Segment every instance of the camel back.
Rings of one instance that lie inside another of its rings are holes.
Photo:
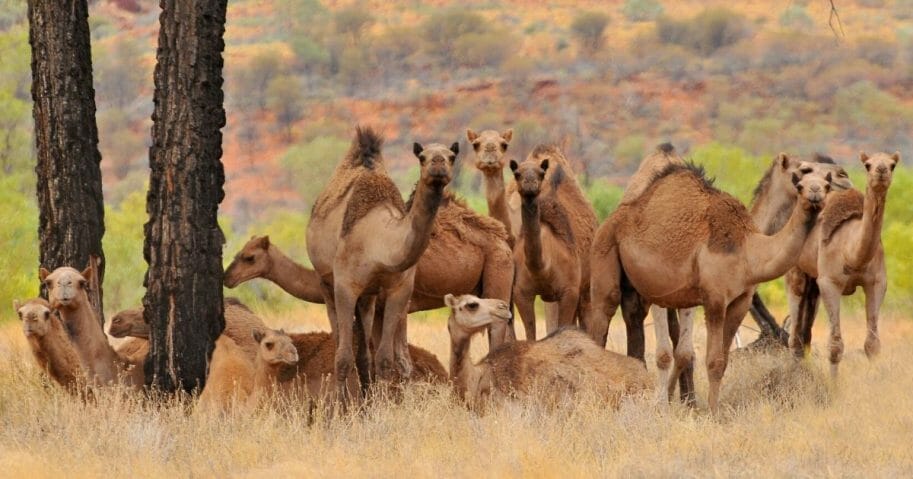
[[[431,237],[437,237],[445,233],[450,233],[462,241],[481,247],[488,245],[495,241],[508,241],[507,231],[501,222],[493,218],[480,215],[468,207],[465,202],[447,188],[440,206],[437,212]],[[415,189],[405,204],[405,210],[410,211],[414,199]]]

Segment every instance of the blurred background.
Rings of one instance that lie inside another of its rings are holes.
[[[913,89],[913,0],[835,0],[840,21],[832,17],[827,0],[711,1],[686,0],[538,1],[410,1],[230,0],[224,54],[226,125],[223,131],[226,196],[221,209],[226,265],[251,234],[266,234],[293,259],[308,265],[304,233],[312,203],[347,148],[356,124],[373,125],[387,137],[384,155],[405,197],[419,174],[411,142],[459,142],[468,154],[465,129],[514,129],[509,154],[519,161],[538,143],[561,143],[601,220],[613,210],[628,178],[646,152],[665,140],[717,177],[717,185],[748,203],[753,188],[778,152],[806,158],[817,152],[830,155],[849,170],[858,189],[865,187],[858,151],[900,151],[903,157],[890,191],[883,235],[890,279],[886,307],[898,311],[913,305]],[[142,0],[97,0],[89,2],[95,89],[106,208],[106,312],[139,305],[146,266],[142,254],[158,11],[157,2]],[[37,295],[38,214],[34,192],[34,148],[26,1],[0,0],[0,272],[0,302]],[[258,307],[282,311],[297,307],[300,302],[262,279],[225,292]],[[487,212],[471,154],[461,155],[454,187],[476,211]],[[780,281],[762,287],[762,294],[781,310],[785,301]],[[12,310],[4,307],[0,317],[12,318]],[[862,294],[848,304],[859,308]]]

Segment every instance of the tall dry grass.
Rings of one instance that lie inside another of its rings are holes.
[[[862,319],[844,320],[848,352],[836,384],[830,381],[825,357],[817,353],[801,364],[784,355],[736,353],[725,376],[721,415],[712,418],[705,410],[656,405],[651,397],[629,400],[615,412],[592,400],[548,411],[530,402],[506,405],[481,417],[455,404],[446,388],[425,386],[409,388],[399,403],[380,401],[361,413],[331,420],[319,415],[311,417],[303,406],[230,417],[196,415],[176,401],[156,405],[112,390],[88,405],[76,400],[42,378],[35,366],[15,321],[0,325],[0,477],[222,477],[227,476],[278,477],[419,477],[738,476],[759,477],[784,476],[910,476],[913,471],[913,344],[913,322],[888,315],[883,321],[883,356],[871,363],[862,354]],[[425,314],[409,322],[412,341],[433,351],[446,365],[448,340],[443,314]],[[298,330],[322,329],[325,322],[320,309],[303,309],[287,317],[266,317],[270,324]],[[706,378],[700,365],[697,380],[699,398],[706,399]],[[624,345],[620,321],[613,328],[612,344]],[[703,354],[703,329],[696,331],[698,355]],[[816,344],[823,345],[824,329],[816,330]]]

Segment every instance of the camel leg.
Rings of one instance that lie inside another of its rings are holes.
[[[336,339],[337,324],[336,319],[336,312],[334,296],[334,285],[331,283],[327,283],[321,280],[321,288],[323,293],[328,319],[330,323],[331,331]]]
[[[811,344],[813,326],[817,313],[820,294],[819,286],[816,279],[806,276],[805,285],[799,305],[800,312],[799,313],[800,320],[798,333],[805,350],[810,350]]]
[[[786,292],[790,322],[788,335],[789,335],[788,344],[796,358],[803,358],[805,353],[803,342],[799,332],[801,328],[800,324],[803,320],[800,316],[800,311],[801,295],[805,288],[805,280],[801,274],[793,270],[787,273],[785,278],[786,282]]]
[[[842,288],[832,281],[825,278],[818,278],[818,285],[821,292],[821,296],[827,313],[830,324],[829,355],[832,377],[836,378],[838,367],[843,355],[844,349],[840,326],[840,304]]]
[[[610,323],[622,300],[621,283],[622,270],[617,251],[617,246],[613,246],[605,256],[599,253],[598,248],[594,248],[591,257],[590,302],[589,324],[586,325],[588,332],[594,340],[603,347],[606,346]]]
[[[344,286],[344,281],[337,280],[334,290],[334,296],[336,308],[336,329],[333,334],[336,338],[335,367],[334,375],[336,382],[337,398],[345,405],[356,391],[348,391],[349,376],[355,367],[355,360],[353,352],[353,330],[354,316],[357,300],[360,292],[353,291]]]
[[[396,349],[395,345],[397,333],[405,319],[412,291],[411,281],[407,281],[394,289],[388,290],[384,312],[381,338],[375,354],[375,373],[378,378],[388,380],[394,380],[399,373],[401,378],[408,378],[411,374],[410,363],[396,364]]]
[[[689,308],[678,311],[679,334],[674,354],[674,366],[669,385],[670,392],[674,391],[674,379],[679,378],[680,398],[685,405],[693,406],[695,402],[694,382],[693,375],[694,354],[693,341],[693,320],[696,308]]]
[[[864,290],[866,297],[866,311],[867,327],[868,331],[864,347],[867,356],[871,359],[878,355],[881,347],[878,332],[878,327],[879,311],[885,295],[887,287],[886,279],[883,276],[873,283],[864,285]]]
[[[706,353],[706,365],[709,385],[708,402],[712,413],[717,412],[721,380],[725,371],[726,365],[725,352],[723,348],[725,317],[725,308],[721,305],[710,305],[705,303],[704,307],[706,319],[707,336]]]
[[[561,302],[544,302],[544,307],[546,323],[546,334],[550,334],[563,325],[561,320],[562,320],[564,308],[562,306]]]
[[[536,328],[534,304],[534,296],[527,295],[520,291],[515,291],[515,295],[514,295],[518,312],[524,324],[527,341],[536,341]]]
[[[397,323],[397,327],[394,352],[396,362],[398,369],[406,378],[411,377],[413,370],[413,364],[409,350],[407,329],[408,323],[407,321],[408,317],[405,311],[403,312],[400,319]]]
[[[667,310],[663,308],[654,305],[650,307],[650,314],[653,320],[655,333],[656,347],[656,361],[658,382],[657,383],[657,400],[660,402],[667,402],[671,401],[675,380],[670,374],[673,361],[673,347],[671,339]]]
[[[514,264],[510,249],[504,248],[486,255],[482,275],[482,298],[496,298],[512,304],[512,292],[514,277]],[[516,335],[514,327],[514,317],[510,318],[503,338],[495,338],[491,336],[492,331],[489,327],[489,343],[490,351],[495,349],[504,343],[516,341]]]
[[[622,290],[622,313],[626,327],[627,343],[627,355],[641,360],[645,362],[645,351],[644,320],[647,314],[647,307],[639,293],[631,287],[624,287]]]
[[[371,369],[370,336],[373,329],[373,322],[375,310],[376,296],[367,296],[359,299],[357,304],[358,314],[355,325],[356,339],[357,344],[356,365],[362,393],[363,397],[365,396],[372,380],[371,375]]]
[[[574,326],[579,305],[579,291],[575,290],[565,291],[558,303],[558,320],[557,327],[548,333],[551,333],[558,329],[563,327]]]

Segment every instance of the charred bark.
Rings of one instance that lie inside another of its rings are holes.
[[[204,387],[215,341],[224,329],[222,286],[222,249],[224,238],[217,221],[218,204],[223,200],[224,172],[222,162],[221,129],[225,123],[223,104],[222,77],[226,0],[162,0],[156,67],[154,77],[153,143],[150,149],[150,184],[147,199],[148,222],[145,226],[144,256],[149,266],[145,277],[144,317],[151,330],[150,353],[145,366],[147,384],[162,391],[192,391]]]
[[[103,324],[102,285],[105,266],[102,242],[104,231],[104,214],[97,127],[95,117],[96,108],[93,84],[87,0],[28,0],[29,40],[31,47],[32,92],[37,156],[37,196],[39,208],[39,263],[49,271],[67,265],[82,271],[90,262],[90,257],[96,257],[97,285],[91,288],[89,298]],[[47,298],[46,290],[42,285],[41,296]]]

